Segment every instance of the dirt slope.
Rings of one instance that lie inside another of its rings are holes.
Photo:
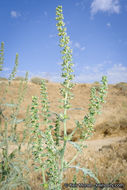
[[[84,150],[83,154],[76,159],[73,164],[77,164],[78,162],[83,166],[90,169],[94,172],[95,164],[96,162],[96,167],[98,170],[97,176],[102,183],[112,182],[116,174],[123,173],[127,174],[127,91],[126,84],[118,84],[114,85],[108,85],[108,93],[106,99],[106,104],[103,104],[102,111],[101,115],[96,116],[95,131],[93,136],[85,143],[89,146]],[[68,113],[70,120],[67,121],[68,131],[68,135],[75,127],[75,120],[79,120],[81,122],[83,118],[88,112],[89,103],[90,95],[90,89],[94,84],[76,84],[72,91],[74,98],[71,102],[72,108],[82,108],[82,110],[70,110]],[[61,86],[59,83],[55,83],[49,82],[48,84],[47,82],[48,99],[50,103],[50,111],[58,113],[63,111],[57,106],[60,105],[58,101],[61,97],[60,90]],[[18,115],[18,119],[25,118],[27,106],[31,104],[33,94],[40,98],[40,86],[29,82],[27,92]],[[18,93],[19,82],[13,82],[11,86],[6,97],[6,102],[10,102],[12,98],[16,104]],[[66,160],[70,160],[76,152],[72,145],[68,144],[66,149],[65,156]],[[39,188],[39,176],[33,174],[30,178],[32,183],[34,181],[33,189]],[[72,173],[74,173],[73,169],[64,174],[68,182],[72,182]],[[120,183],[124,183],[126,185],[125,189],[127,189],[127,175],[126,175],[119,178],[116,182]],[[6,82],[0,84],[0,97],[2,97],[5,88]],[[78,143],[81,131],[79,131],[74,135],[73,140]],[[23,123],[18,125],[18,131],[22,139]],[[8,117],[10,113],[9,107],[2,112]],[[82,183],[82,174],[83,173],[79,172],[78,179]],[[52,114],[53,124],[54,125],[55,118],[55,114]],[[46,128],[42,125],[39,126],[43,130]],[[3,125],[4,123],[3,118],[0,118]],[[43,119],[40,114],[40,122]],[[63,133],[63,129],[61,126],[61,134]],[[39,110],[41,110],[41,106],[39,104]],[[92,183],[91,179],[87,180]]]

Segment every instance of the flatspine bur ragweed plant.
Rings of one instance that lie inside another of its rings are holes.
[[[46,80],[42,80],[40,92],[41,98],[41,114],[43,117],[43,122],[39,123],[39,109],[38,98],[35,96],[32,97],[32,105],[28,105],[26,112],[26,117],[22,119],[18,119],[18,115],[23,101],[27,86],[28,78],[28,73],[26,73],[25,80],[21,80],[18,95],[19,95],[16,104],[13,100],[5,102],[6,98],[5,95],[9,92],[8,88],[11,84],[17,71],[18,63],[18,54],[16,54],[15,65],[8,79],[8,83],[5,83],[5,88],[2,93],[2,97],[0,99],[0,190],[12,190],[23,187],[23,189],[31,189],[31,188],[26,179],[26,174],[30,173],[31,167],[27,167],[29,160],[31,163],[31,149],[34,162],[32,163],[37,171],[41,171],[43,183],[42,185],[42,189],[53,190],[62,190],[62,184],[67,179],[63,179],[63,174],[68,168],[72,168],[76,169],[76,174],[74,174],[72,184],[70,186],[72,190],[78,187],[77,176],[80,169],[83,173],[83,183],[87,183],[87,174],[98,183],[100,183],[96,176],[98,176],[98,171],[95,175],[88,168],[81,168],[79,163],[75,166],[71,165],[82,151],[82,149],[87,147],[83,145],[83,141],[91,137],[94,131],[95,115],[100,113],[101,104],[105,102],[104,98],[106,94],[107,84],[106,76],[102,76],[102,86],[94,87],[91,90],[89,109],[89,113],[85,116],[81,122],[75,121],[76,126],[71,134],[67,136],[67,120],[69,119],[67,112],[71,107],[69,100],[73,98],[73,95],[70,91],[74,85],[70,81],[75,77],[70,73],[74,71],[70,67],[73,66],[72,59],[72,51],[68,45],[69,43],[69,38],[67,35],[65,25],[63,21],[62,6],[58,6],[56,9],[58,35],[61,37],[59,46],[63,48],[62,52],[63,65],[62,71],[64,71],[61,76],[66,80],[60,84],[64,87],[59,89],[63,98],[60,102],[63,104],[59,107],[64,109],[63,113],[57,114],[56,112],[56,119],[53,126],[51,123],[50,117],[53,112],[49,111],[49,105],[46,86]],[[64,159],[64,155],[67,143],[69,143],[76,148],[77,152],[73,158],[68,162]],[[4,58],[4,42],[2,42],[0,52],[0,72],[3,68]],[[77,130],[81,132],[80,140],[81,144],[72,141],[72,137]],[[24,122],[23,128],[25,128],[22,132],[23,137],[21,137],[18,130],[18,123]],[[109,184],[116,182],[119,177],[124,175],[120,173],[113,181],[108,174]],[[8,109],[12,108],[12,113],[9,109],[9,116],[7,116],[5,112],[7,106]],[[24,147],[24,142],[27,146],[25,152],[20,150],[23,145]],[[46,126],[45,130],[40,130],[40,125]],[[64,134],[62,138],[60,133],[61,129],[64,130]],[[14,150],[10,150],[10,145],[14,146]],[[79,188],[83,188],[82,183]],[[69,187],[67,183],[65,187]],[[71,109],[77,109],[76,107]],[[3,119],[4,123],[1,123]],[[63,146],[61,142],[61,141],[63,141]]]
[[[20,156],[24,154],[21,151],[21,146],[24,139],[20,140],[19,133],[18,135],[17,130],[18,124],[24,121],[24,119],[19,119],[17,118],[19,111],[21,105],[23,101],[27,85],[28,77],[28,73],[26,73],[25,82],[23,87],[23,81],[21,81],[18,96],[17,104],[14,104],[13,100],[10,102],[5,103],[6,98],[5,97],[6,93],[8,92],[8,88],[11,84],[11,83],[15,76],[17,70],[18,62],[18,54],[16,54],[15,65],[8,79],[8,83],[4,85],[6,85],[6,87],[3,93],[3,99],[1,96],[0,103],[0,117],[4,120],[4,124],[3,126],[0,121],[0,188],[2,190],[11,190],[21,185],[29,190],[30,188],[25,178],[23,173],[28,169],[24,159]],[[2,66],[0,67],[0,71],[2,71],[2,67],[4,62],[4,44],[2,41],[1,46],[0,63]],[[5,115],[4,111],[6,107],[11,108],[12,108],[12,113],[9,109],[10,113],[9,117],[5,116]],[[15,149],[13,150],[9,153],[9,148],[10,144],[15,145]]]
[[[61,76],[64,78],[64,82],[60,84],[64,87],[59,89],[63,98],[63,99],[59,101],[63,104],[59,106],[59,107],[64,109],[63,113],[57,114],[56,115],[55,127],[51,125],[51,120],[49,119],[51,115],[49,108],[46,89],[45,82],[46,81],[42,80],[41,89],[41,102],[42,108],[41,113],[43,117],[43,126],[47,126],[46,127],[45,131],[41,131],[39,127],[40,125],[39,121],[38,104],[38,98],[35,96],[32,97],[31,116],[31,121],[32,133],[33,137],[32,148],[33,158],[35,162],[35,167],[37,170],[41,170],[43,181],[43,185],[42,183],[44,189],[54,190],[54,189],[58,190],[62,190],[62,184],[64,181],[63,177],[64,171],[70,168],[75,168],[76,171],[81,170],[84,174],[84,176],[88,175],[93,178],[94,178],[96,182],[99,182],[95,175],[88,169],[79,167],[80,163],[76,166],[71,165],[77,157],[82,151],[82,147],[83,148],[87,147],[83,145],[83,143],[79,144],[72,142],[72,138],[74,134],[77,130],[82,130],[81,137],[81,142],[89,138],[93,133],[93,127],[95,123],[95,115],[99,113],[101,107],[101,103],[104,103],[104,97],[106,93],[107,85],[107,80],[106,76],[102,76],[102,84],[99,89],[98,96],[96,94],[96,89],[94,86],[91,90],[91,96],[89,108],[89,113],[86,115],[81,123],[79,121],[75,121],[76,127],[70,135],[67,135],[67,121],[69,118],[67,112],[71,107],[69,100],[73,98],[73,94],[70,91],[74,85],[71,81],[74,77],[72,68],[70,68],[74,65],[72,62],[72,51],[68,45],[69,43],[69,38],[66,32],[65,24],[63,21],[64,17],[62,11],[62,6],[58,6],[56,9],[56,16],[57,14],[56,20],[59,22],[56,24],[58,32],[58,36],[60,36],[60,42],[59,46],[63,48],[61,52],[63,61],[62,65],[62,71],[63,71]],[[77,154],[68,162],[64,159],[64,155],[66,148],[67,142],[73,145],[77,150]],[[60,136],[60,128],[62,127],[61,122],[63,123],[63,127],[64,133],[63,137]],[[51,132],[54,128],[54,138]],[[74,176],[74,180],[76,183],[76,176]],[[62,145],[60,141],[63,141],[63,147]],[[42,161],[45,156],[46,160]],[[43,146],[46,145],[46,147]]]
[[[2,71],[2,69],[4,61],[4,42],[1,43],[0,56],[0,71]]]

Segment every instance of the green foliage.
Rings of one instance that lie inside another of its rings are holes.
[[[91,88],[91,96],[90,94],[91,99],[90,100],[91,104],[89,104],[89,114],[87,114],[84,118],[83,122],[82,122],[81,126],[83,126],[86,128],[81,127],[82,130],[83,128],[83,131],[81,135],[81,138],[86,139],[87,139],[93,134],[93,130],[95,129],[93,129],[95,122],[95,116],[96,114],[100,114],[101,103],[105,103],[104,99],[105,95],[107,92],[106,93],[107,85],[107,81],[106,76],[103,76],[102,79],[102,84],[99,89],[99,93],[97,97],[96,94],[96,89],[95,87]]]
[[[63,63],[61,64],[62,68],[62,72],[61,77],[65,78],[61,86],[60,91],[62,98],[60,101],[61,105],[59,107],[63,109],[63,113],[56,113],[56,120],[53,126],[51,124],[51,120],[49,119],[52,114],[49,110],[50,106],[48,100],[46,84],[48,80],[36,77],[31,79],[31,82],[40,85],[40,92],[41,98],[34,96],[32,96],[32,102],[31,106],[28,106],[26,113],[26,118],[18,119],[17,118],[26,91],[28,79],[28,73],[26,73],[25,81],[18,77],[18,81],[21,79],[18,95],[19,94],[17,102],[5,102],[5,98],[1,99],[0,104],[0,116],[4,119],[5,123],[4,127],[0,124],[0,149],[2,150],[0,153],[0,189],[13,189],[21,185],[29,189],[30,188],[24,177],[24,171],[27,167],[27,163],[23,158],[23,153],[20,148],[26,139],[28,143],[27,153],[29,161],[32,152],[33,165],[36,171],[41,171],[43,182],[43,189],[54,190],[62,190],[62,183],[65,182],[63,175],[66,170],[70,168],[75,168],[78,175],[79,170],[83,172],[84,176],[84,181],[86,181],[86,176],[89,176],[95,180],[95,182],[100,183],[96,175],[91,171],[85,167],[81,168],[79,163],[75,166],[71,165],[73,163],[86,146],[82,142],[92,136],[94,130],[95,118],[96,114],[100,114],[101,104],[105,103],[104,98],[107,92],[107,77],[103,76],[101,81],[102,83],[97,90],[96,86],[91,88],[90,101],[88,112],[88,114],[83,118],[81,123],[76,120],[75,123],[75,127],[71,134],[67,135],[67,120],[70,119],[67,112],[74,109],[82,109],[80,108],[71,108],[70,101],[74,96],[71,91],[75,84],[72,81],[74,77],[73,71],[71,67],[75,64],[72,61],[72,51],[68,45],[70,40],[67,35],[62,11],[62,6],[58,6],[56,9],[56,20],[59,22],[56,24],[58,32],[58,36],[60,36],[59,45],[63,49],[61,51]],[[75,155],[68,163],[64,158],[67,142],[71,144],[77,151]],[[15,65],[13,70],[9,78],[7,87],[3,95],[7,94],[7,89],[11,82],[15,77],[18,65],[18,54],[16,54]],[[19,136],[17,132],[18,123],[24,122],[25,128],[23,132],[23,138],[19,140]],[[81,130],[81,135],[80,144],[72,141],[73,136],[77,130]],[[3,55],[4,43],[1,44],[0,64],[3,65]],[[10,117],[5,116],[3,110],[4,112],[5,107],[11,108]],[[43,117],[43,122],[39,122],[39,100],[41,103],[41,114]],[[9,154],[9,147],[10,143],[14,144],[17,147]],[[74,174],[73,179],[73,183],[77,183],[77,175]],[[60,129],[64,130],[63,138],[60,135]],[[41,124],[45,130],[39,129]],[[11,129],[11,135],[8,134],[10,127]],[[54,136],[52,135],[52,131],[54,131]],[[2,65],[0,68],[2,71]]]
[[[41,85],[41,81],[44,80],[45,80],[46,83],[50,82],[46,79],[45,79],[38,77],[33,77],[33,79],[32,77],[30,81],[35,84],[40,85]]]
[[[17,119],[17,116],[19,112],[19,110],[23,100],[27,85],[28,77],[28,73],[26,73],[25,82],[23,87],[23,81],[21,81],[19,91],[19,95],[18,100],[16,104],[13,103],[13,100],[10,102],[5,103],[6,99],[5,96],[8,91],[8,86],[11,85],[11,81],[15,78],[16,71],[18,64],[18,54],[16,54],[15,66],[9,78],[8,83],[3,94],[3,99],[1,96],[0,105],[0,117],[4,120],[4,124],[3,126],[0,121],[0,188],[2,190],[10,190],[15,188],[19,186],[23,186],[25,188],[30,189],[30,187],[27,182],[24,175],[24,172],[28,172],[28,170],[27,165],[25,161],[21,155],[23,156],[23,154],[21,151],[21,143],[19,140],[19,136],[17,132],[17,127],[19,123],[24,122],[24,119]],[[12,113],[10,110],[10,114],[9,117],[5,116],[4,111],[7,106],[9,108],[8,109],[12,108]],[[9,151],[10,149],[10,144],[15,146],[14,150]],[[11,130],[11,134],[9,134],[10,128]]]
[[[70,168],[75,168],[76,170],[80,170],[84,173],[84,177],[85,176],[89,175],[92,179],[93,177],[96,182],[100,182],[95,175],[88,169],[79,167],[79,162],[77,166],[71,165],[80,153],[82,153],[82,148],[87,148],[83,144],[79,144],[72,142],[72,138],[77,129],[82,129],[81,139],[82,137],[81,142],[91,136],[93,132],[93,128],[95,121],[95,115],[99,113],[102,103],[104,103],[104,97],[106,93],[107,85],[107,81],[106,76],[102,76],[102,84],[99,89],[98,96],[96,94],[96,89],[94,86],[91,90],[91,96],[89,108],[89,115],[85,116],[81,124],[76,120],[76,126],[71,134],[67,135],[67,128],[66,123],[69,118],[67,114],[67,111],[71,110],[71,106],[69,100],[73,98],[73,93],[72,95],[71,90],[74,85],[71,81],[73,80],[74,76],[72,73],[73,71],[71,67],[74,65],[72,61],[72,51],[68,45],[69,43],[69,38],[66,32],[66,28],[64,28],[65,24],[63,21],[62,6],[58,6],[56,9],[56,16],[57,14],[56,20],[59,22],[55,25],[57,26],[58,34],[61,37],[59,46],[63,48],[61,52],[63,61],[62,68],[63,73],[60,75],[64,78],[64,82],[61,84],[63,88],[60,88],[60,92],[63,97],[63,99],[59,101],[63,104],[58,107],[63,108],[63,113],[56,114],[56,119],[55,126],[51,126],[49,118],[51,115],[49,109],[49,103],[47,97],[45,82],[43,79],[41,82],[41,104],[42,108],[43,124],[47,128],[43,132],[39,129],[40,123],[39,124],[38,101],[38,97],[32,97],[31,116],[31,121],[32,131],[31,129],[33,135],[32,139],[34,139],[34,143],[32,143],[32,151],[34,160],[36,164],[34,166],[42,171],[43,184],[42,184],[45,189],[49,189],[51,190],[55,189],[57,190],[61,190],[62,186],[62,182],[64,182],[63,175],[64,171]],[[69,163],[64,159],[64,155],[66,148],[67,141],[68,142],[73,145],[76,149],[77,153]],[[60,127],[64,127],[64,136],[60,138]],[[54,139],[51,133],[53,128],[55,133],[55,137]],[[48,157],[42,165],[42,157]],[[63,140],[63,145],[59,142]],[[46,180],[46,175],[48,176],[48,180]],[[74,180],[76,180],[75,177],[74,175]],[[43,146],[46,145],[46,147]]]
[[[14,68],[13,68],[12,72],[9,77],[8,80],[9,82],[9,86],[11,83],[11,82],[15,77],[17,71],[18,63],[19,65],[18,60],[18,53],[16,53],[15,64]]]
[[[100,90],[100,83],[98,82],[94,82],[93,87],[95,87],[96,91],[99,92]]]
[[[1,43],[0,56],[0,71],[2,71],[2,69],[4,62],[4,42]]]
[[[33,136],[32,138],[34,141],[34,145],[32,142],[32,153],[34,156],[34,160],[37,165],[35,165],[35,166],[37,170],[40,168],[42,172],[43,180],[43,187],[46,188],[47,188],[47,184],[46,186],[47,183],[50,189],[56,187],[60,188],[59,187],[61,184],[61,182],[58,176],[60,175],[58,168],[57,157],[59,156],[55,156],[56,154],[56,147],[52,137],[51,130],[52,126],[51,125],[47,126],[45,133],[41,132],[39,128],[39,124],[38,119],[39,121],[38,110],[38,106],[37,97],[32,97],[31,117],[32,132]],[[41,89],[41,93],[42,99],[41,97],[42,110],[42,114],[44,118],[44,125],[48,125],[49,122],[50,124],[50,120],[48,120],[49,115],[50,116],[48,108],[49,107],[48,105],[47,98],[45,90],[46,90],[45,83],[45,81],[42,81]],[[45,156],[49,157],[48,158],[43,164],[41,158]],[[46,150],[46,154],[43,153],[43,151],[44,147],[41,146],[43,145],[45,144],[47,145]],[[46,182],[46,176],[45,178],[46,173],[50,180],[51,181]],[[48,169],[48,172],[45,171]]]

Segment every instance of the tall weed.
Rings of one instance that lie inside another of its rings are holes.
[[[3,96],[0,101],[0,114],[1,120],[4,120],[4,126],[0,121],[0,189],[3,190],[10,190],[15,188],[21,185],[27,189],[31,189],[27,182],[24,176],[24,172],[28,171],[27,165],[25,162],[25,158],[23,161],[23,154],[21,151],[21,147],[22,143],[20,142],[20,138],[17,132],[17,127],[19,123],[24,122],[24,119],[17,119],[17,118],[21,104],[22,104],[27,85],[28,75],[28,73],[26,73],[25,82],[23,87],[23,81],[21,81],[19,89],[19,96],[17,102],[18,103],[14,103],[12,99],[10,103],[8,100],[5,104],[6,99],[5,96],[8,92],[8,89],[11,84],[11,83],[15,76],[18,64],[18,54],[16,54],[15,65],[13,70],[8,79],[8,82],[5,89],[3,93]],[[0,66],[0,71],[2,71],[2,69],[4,61],[4,55],[3,57],[4,51],[4,44],[2,41],[1,46],[0,62],[1,68]],[[12,113],[11,110],[10,113],[9,117],[5,116],[4,111],[4,110],[8,108],[10,111],[10,108],[12,109]],[[10,152],[10,145],[15,145],[15,149]]]
[[[32,153],[33,164],[36,171],[41,171],[43,182],[43,189],[56,190],[62,190],[62,185],[65,181],[63,175],[64,177],[64,172],[70,168],[74,168],[78,172],[79,170],[83,172],[84,178],[88,175],[95,180],[95,182],[99,183],[99,181],[94,173],[88,169],[84,167],[80,167],[80,163],[73,165],[73,163],[86,146],[82,143],[93,135],[95,120],[95,115],[100,113],[101,104],[105,102],[104,99],[106,93],[107,87],[107,80],[106,76],[102,76],[102,83],[98,89],[98,93],[95,87],[91,88],[90,102],[89,107],[89,113],[83,118],[82,122],[75,120],[75,128],[70,135],[67,134],[67,120],[71,118],[68,117],[68,112],[71,108],[70,101],[73,97],[71,90],[74,86],[74,83],[70,82],[74,79],[73,71],[71,67],[74,65],[72,61],[72,51],[68,45],[70,40],[66,32],[65,24],[63,20],[62,6],[58,6],[56,9],[56,15],[58,35],[61,37],[59,46],[63,48],[61,52],[63,61],[62,65],[62,73],[61,75],[64,79],[63,83],[61,83],[60,93],[63,98],[60,101],[61,105],[59,107],[63,109],[63,113],[56,113],[56,120],[54,124],[55,125],[51,125],[51,120],[49,119],[52,114],[49,110],[49,105],[47,93],[46,83],[45,79],[41,81],[41,85],[40,92],[41,98],[40,100],[42,109],[41,110],[41,114],[43,117],[43,124],[39,120],[39,102],[38,97],[34,96],[32,98],[32,105],[27,110],[26,118],[19,120],[17,118],[27,85],[28,77],[28,73],[26,73],[24,84],[24,88],[22,89],[23,84],[23,80],[21,81],[19,89],[19,97],[17,103],[14,103],[13,101],[5,103],[5,95],[8,91],[8,88],[15,76],[18,64],[18,54],[16,54],[15,66],[13,70],[8,79],[8,83],[3,94],[3,98],[0,102],[0,115],[4,120],[4,128],[1,124],[0,128],[1,132],[0,141],[0,148],[3,152],[0,152],[0,159],[1,163],[0,172],[0,185],[1,189],[11,189],[15,188],[20,185],[22,185],[26,188],[30,188],[24,177],[24,169],[27,169],[27,164],[24,160],[20,159],[20,155],[24,155],[20,148],[28,136],[28,146],[32,147],[29,149]],[[65,156],[65,152],[67,143],[71,144],[77,151],[76,155],[68,162],[66,161]],[[23,133],[23,137],[21,141],[20,139],[17,133],[17,129],[18,123],[22,123],[20,122],[24,122],[26,128]],[[4,58],[3,49],[4,51],[4,43],[1,44],[0,59],[0,72],[2,69]],[[80,144],[72,141],[73,136],[77,131],[81,132]],[[3,112],[6,106],[12,108],[12,112],[9,118],[5,116]],[[17,148],[9,154],[9,143],[15,144]],[[61,137],[61,129],[63,129],[65,134]],[[76,183],[76,176],[74,173],[73,182]],[[8,132],[11,127],[11,136]],[[40,129],[41,124],[45,130]],[[52,131],[54,131],[54,136],[52,135]]]
[[[51,113],[49,110],[49,104],[47,96],[47,91],[44,80],[42,80],[41,87],[41,100],[43,121],[42,125],[47,127],[44,131],[41,131],[39,126],[42,124],[39,121],[39,117],[38,98],[35,96],[32,97],[31,116],[31,133],[33,141],[31,142],[32,146],[32,152],[36,170],[42,171],[43,185],[44,189],[48,189],[53,190],[53,189],[60,190],[62,189],[62,183],[64,182],[63,175],[65,171],[69,168],[74,168],[79,171],[80,170],[83,172],[84,176],[89,175],[92,179],[93,177],[96,182],[100,182],[95,175],[88,169],[79,167],[80,163],[74,167],[72,164],[76,159],[77,157],[82,151],[86,146],[83,145],[83,141],[89,138],[93,133],[93,128],[95,121],[95,115],[100,113],[101,103],[104,103],[104,97],[106,93],[107,85],[107,81],[106,76],[102,76],[102,84],[99,89],[98,96],[96,94],[96,89],[94,86],[91,90],[91,96],[89,108],[89,113],[84,117],[82,122],[75,121],[76,126],[71,134],[67,135],[67,121],[69,118],[67,113],[71,107],[69,100],[73,98],[73,93],[72,95],[71,90],[74,85],[71,81],[73,80],[74,76],[72,73],[73,71],[71,67],[75,64],[72,63],[72,51],[68,45],[69,43],[69,38],[66,32],[66,28],[64,28],[65,22],[64,24],[63,19],[62,6],[58,6],[56,9],[56,16],[57,14],[56,20],[59,22],[55,25],[57,26],[58,34],[61,37],[59,46],[63,48],[61,52],[63,61],[62,65],[62,71],[61,77],[64,77],[64,82],[60,84],[64,87],[60,88],[60,92],[63,97],[63,99],[59,101],[63,104],[58,107],[63,108],[63,113],[58,113],[56,119],[55,126],[51,125],[51,120],[49,120]],[[68,163],[65,159],[64,155],[66,148],[68,142],[77,150],[77,153]],[[78,130],[82,131],[81,135],[80,144],[73,142],[72,138],[74,134]],[[60,137],[60,128],[64,129],[64,133],[63,137]],[[55,133],[55,137],[52,136],[52,129]],[[76,176],[74,176],[74,181],[76,181]],[[45,157],[45,161],[41,160]]]

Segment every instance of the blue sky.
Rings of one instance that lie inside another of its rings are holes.
[[[115,84],[121,82],[127,82],[127,0],[47,0],[0,0],[0,42],[4,41],[5,45],[5,60],[4,69],[2,72],[1,76],[8,77],[14,65],[16,53],[19,53],[19,64],[17,76],[25,76],[25,72],[29,70],[29,78],[36,76],[49,78],[52,82],[60,82],[64,80],[61,77],[61,65],[62,61],[60,52],[58,32],[56,26],[56,8],[59,4],[63,6],[64,21],[67,28],[67,33],[70,37],[70,45],[73,51],[73,58],[74,66],[73,68],[75,76],[74,82],[81,83],[92,83],[96,81],[100,81],[103,75],[107,76],[109,84]]]

